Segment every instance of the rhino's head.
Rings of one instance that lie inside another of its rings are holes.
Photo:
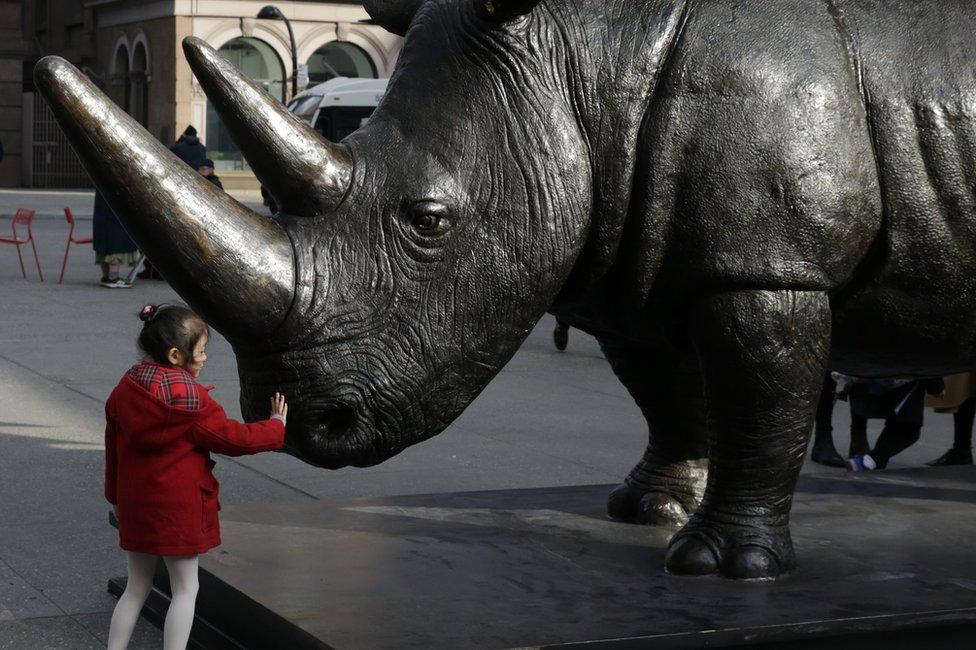
[[[585,240],[590,209],[590,171],[580,129],[560,90],[568,80],[545,73],[551,53],[534,48],[530,2],[496,0],[367,1],[381,24],[410,26],[400,61],[383,102],[368,125],[340,144],[327,142],[198,39],[188,38],[183,45],[192,69],[255,172],[281,205],[278,223],[251,212],[189,169],[63,60],[48,57],[37,64],[35,79],[96,183],[134,238],[183,298],[231,341],[238,358],[245,418],[266,418],[268,395],[280,390],[290,401],[287,450],[309,463],[326,467],[375,464],[442,430],[464,409],[514,353],[564,283]]]

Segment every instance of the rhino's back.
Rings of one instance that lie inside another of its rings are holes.
[[[877,164],[884,218],[879,236],[850,286],[838,294],[835,309],[836,363],[851,371],[880,374],[909,371],[921,374],[971,367],[976,356],[976,58],[976,3],[958,0],[903,1],[899,2],[835,2],[834,11],[853,44]]]
[[[635,186],[642,190],[634,213],[642,216],[621,252],[620,273],[636,279],[635,298],[655,303],[721,286],[828,290],[834,298],[837,365],[863,374],[932,373],[968,366],[976,356],[976,105],[976,3],[939,0],[854,1],[828,0],[704,0],[691,3],[688,19],[658,83],[642,132],[641,169]]]
[[[633,265],[641,276],[653,276],[654,288],[677,293],[703,285],[831,289],[848,280],[875,238],[881,222],[880,194],[870,135],[849,46],[823,0],[704,0],[689,3],[688,18],[657,84],[642,130],[639,208],[641,242],[630,250],[637,259],[653,251],[660,259],[642,259]]]

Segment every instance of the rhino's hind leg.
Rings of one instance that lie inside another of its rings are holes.
[[[642,458],[632,470],[623,483],[613,490],[608,499],[608,515],[617,520],[646,524],[682,525],[697,508],[704,492],[707,469],[707,454],[708,440],[705,415],[703,382],[695,353],[689,342],[684,350],[663,342],[650,348],[638,348],[627,342],[601,337],[601,346],[615,373],[634,398],[647,420],[650,434],[649,443]]]
[[[829,350],[830,310],[826,294],[818,292],[757,290],[722,293],[705,298],[697,307],[694,329],[708,396],[711,437],[709,475],[703,502],[686,526],[670,542],[665,564],[671,573],[696,575],[720,573],[733,578],[773,578],[794,568],[795,560],[789,529],[789,515],[794,489],[811,429]]]

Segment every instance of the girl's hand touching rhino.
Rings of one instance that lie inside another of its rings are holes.
[[[275,396],[271,397],[271,418],[281,420],[283,424],[286,424],[288,406],[283,395],[276,392]]]

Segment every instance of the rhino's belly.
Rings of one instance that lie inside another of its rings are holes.
[[[973,294],[941,295],[936,298],[918,293],[911,295],[889,287],[875,286],[852,294],[841,304],[834,304],[831,369],[855,376],[935,376],[976,369],[976,302]]]
[[[837,3],[856,36],[856,48],[879,179],[883,211],[882,227],[870,253],[848,285],[835,296],[834,365],[853,374],[904,374],[931,375],[972,368],[976,359],[976,43],[971,36],[976,27],[976,8],[970,4],[924,1],[911,3]]]

